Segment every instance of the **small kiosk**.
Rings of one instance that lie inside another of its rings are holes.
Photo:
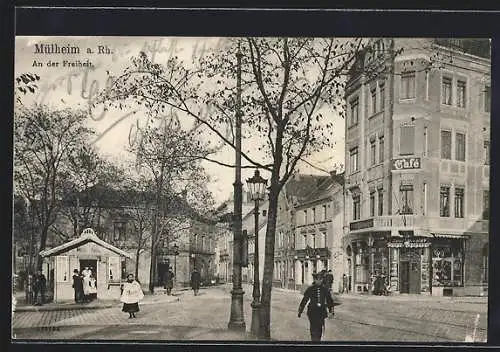
[[[119,299],[121,291],[120,288],[126,259],[131,260],[134,256],[100,239],[91,228],[87,228],[82,233],[80,237],[56,247],[40,252],[41,256],[48,265],[49,271],[53,270],[54,290],[54,302],[58,303],[66,301],[70,301],[74,300],[74,291],[72,287],[73,281],[72,277],[74,269],[78,269],[80,272],[86,267],[90,269],[95,277],[97,282],[97,298],[102,300],[105,299]]]

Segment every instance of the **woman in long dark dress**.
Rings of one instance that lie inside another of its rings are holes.
[[[129,274],[127,277],[127,281],[124,283],[122,295],[120,300],[123,304],[122,311],[129,313],[129,318],[136,318],[135,313],[139,312],[139,307],[138,303],[144,298],[144,294],[140,285],[134,278],[134,274]]]

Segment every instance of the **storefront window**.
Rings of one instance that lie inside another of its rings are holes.
[[[432,282],[433,286],[463,286],[463,266],[462,264],[463,258],[461,249],[456,246],[437,246],[432,249],[432,263],[433,275]]]

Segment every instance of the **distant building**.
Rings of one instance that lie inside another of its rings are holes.
[[[55,226],[50,229],[47,241],[47,250],[69,240],[79,237],[83,228],[92,227],[99,238],[122,250],[131,254],[133,259],[126,258],[119,266],[119,276],[123,281],[128,273],[135,273],[137,261],[139,263],[137,275],[139,280],[144,287],[148,287],[150,282],[151,254],[151,230],[154,196],[136,193],[131,191],[123,192],[111,189],[91,189],[80,195],[79,210],[72,204],[66,204],[66,208],[62,210],[69,216],[59,216]],[[199,214],[180,197],[174,197],[168,200],[169,210],[164,216],[160,213],[159,228],[169,223],[171,233],[162,236],[156,246],[156,258],[154,280],[154,286],[163,286],[164,275],[170,266],[176,275],[175,281],[177,285],[186,286],[190,285],[190,274],[194,267],[198,268],[202,276],[202,282],[208,285],[215,277],[215,249],[216,245],[215,222]],[[16,256],[27,254],[26,246],[18,242],[14,246]],[[17,259],[16,264],[18,268],[22,267],[25,261]],[[80,215],[80,224],[76,222],[78,211]],[[174,245],[177,245],[178,252],[174,252]],[[49,284],[52,278],[48,272]],[[143,199],[140,205],[138,199]],[[114,276],[116,280],[116,269]]]
[[[349,230],[344,239],[344,248],[353,292],[371,292],[370,278],[373,273],[385,273],[393,292],[450,295],[483,294],[487,286],[489,189],[491,72],[490,45],[489,40],[439,39],[377,39],[360,54],[352,69],[346,88],[345,97],[347,102],[346,135],[346,214]]]
[[[294,231],[295,235],[294,258],[294,280],[297,289],[303,289],[312,283],[312,273],[331,269],[334,276],[334,291],[338,291],[338,285],[344,272],[343,253],[341,244],[343,235],[343,175],[332,174],[331,176],[304,175],[297,175],[286,184],[285,189],[294,199],[294,207],[295,221]]]

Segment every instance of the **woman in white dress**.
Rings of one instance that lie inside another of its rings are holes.
[[[134,278],[134,274],[130,274],[127,277],[127,281],[123,285],[123,290],[122,295],[120,300],[123,304],[122,312],[129,312],[129,318],[136,318],[135,313],[137,313],[139,310],[138,302],[142,300],[144,296],[142,289],[140,285]]]
[[[91,275],[89,279],[89,297],[91,301],[97,299],[97,287],[96,280],[94,276],[95,275]]]
[[[85,271],[85,270],[81,273],[83,273],[83,280],[82,278],[83,283],[84,301],[85,302],[90,302],[91,287],[90,282],[91,273],[90,270]]]

